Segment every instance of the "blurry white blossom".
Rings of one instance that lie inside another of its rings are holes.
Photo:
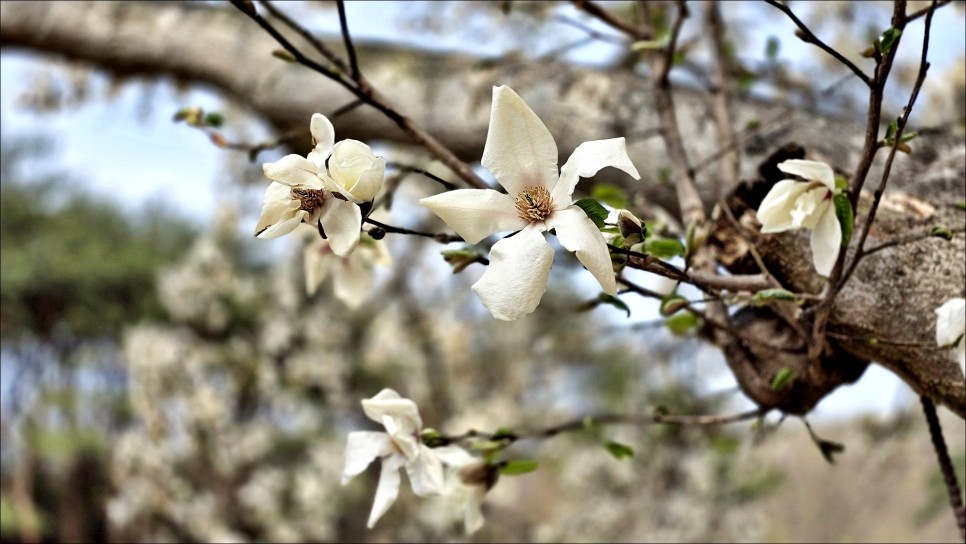
[[[353,252],[343,258],[335,254],[329,241],[321,238],[313,229],[306,228],[302,230],[309,238],[303,253],[305,270],[306,292],[311,296],[316,292],[320,284],[327,279],[332,278],[334,296],[352,309],[358,308],[370,294],[375,281],[374,266],[387,267],[392,265],[392,259],[384,242],[375,240],[367,236],[360,239],[360,243]]]
[[[443,493],[445,499],[459,505],[464,511],[464,525],[466,534],[471,534],[479,530],[484,525],[484,518],[482,512],[482,502],[488,490],[493,485],[498,474],[495,469],[484,460],[470,454],[462,448],[455,446],[446,446],[433,450],[446,466],[445,486]]]

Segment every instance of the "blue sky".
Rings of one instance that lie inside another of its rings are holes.
[[[55,150],[42,168],[69,171],[88,184],[87,188],[133,209],[150,200],[162,201],[203,225],[213,217],[212,211],[222,199],[243,203],[243,209],[252,224],[260,204],[260,189],[240,191],[231,179],[238,174],[239,156],[214,147],[201,132],[171,121],[171,115],[181,106],[200,106],[210,110],[226,111],[222,99],[209,91],[194,89],[180,96],[169,84],[124,86],[113,99],[100,99],[52,113],[40,114],[19,108],[18,100],[44,70],[35,56],[4,49],[0,55],[0,114],[4,137],[40,133],[54,138]],[[469,19],[452,33],[436,36],[414,31],[400,23],[403,7],[398,3],[348,3],[348,20],[356,38],[405,43],[413,46],[496,55],[514,46],[513,25],[492,26],[479,19]],[[862,408],[882,413],[915,397],[890,373],[873,366],[857,387],[862,391],[833,394],[819,406],[816,416],[843,414]],[[758,20],[761,24],[746,26],[747,56],[761,57],[768,37],[777,34],[788,36],[794,28],[788,21],[768,11],[760,12],[761,4],[726,3],[726,17],[739,21]],[[937,17],[934,44],[930,56],[936,73],[961,60],[966,44],[961,17]],[[820,52],[792,37],[782,39],[781,57],[792,61],[792,66],[808,73]],[[306,10],[301,6],[283,3],[282,8],[318,23],[315,28],[331,34],[339,27],[334,10],[318,9]],[[600,44],[579,49],[568,56],[574,61],[587,63],[616,54],[616,45]],[[560,41],[538,44],[536,48],[547,48],[581,38],[582,32],[559,23],[553,35]],[[272,137],[268,130],[255,120],[243,123],[253,142]],[[654,301],[634,303],[634,317],[644,321],[655,318]],[[110,84],[105,75],[93,75],[93,96],[105,96]],[[910,26],[904,39],[920,44],[922,24]],[[698,33],[697,25],[685,26],[684,38]],[[796,3],[806,21],[811,5]],[[602,25],[590,25],[604,33],[615,34]],[[905,54],[915,56],[918,52],[907,46]],[[151,111],[145,115],[145,99],[150,101]]]

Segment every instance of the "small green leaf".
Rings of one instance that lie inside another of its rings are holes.
[[[534,471],[538,468],[538,462],[535,460],[511,460],[499,466],[500,473],[507,476],[512,476],[524,474]]]
[[[595,419],[591,416],[586,416],[583,420],[583,426],[585,429],[589,429],[593,428],[596,424]]]
[[[854,225],[854,213],[851,204],[845,194],[836,194],[833,198],[836,216],[839,221],[842,233],[842,238],[841,243],[842,247],[846,247],[850,240]]]
[[[671,179],[672,174],[672,170],[670,166],[664,166],[658,170],[657,177],[661,183],[669,183]]]
[[[604,222],[608,215],[608,212],[599,202],[592,198],[583,198],[574,203],[582,209],[585,213],[595,224],[599,229],[604,228],[605,224]]]
[[[625,246],[626,241],[624,237],[618,234],[614,239],[612,243],[612,245],[613,245],[620,248],[624,248]]]
[[[681,310],[689,304],[683,296],[676,294],[672,294],[662,299],[660,306],[660,313],[664,316],[669,316],[674,314]]]
[[[661,40],[642,40],[632,43],[630,47],[631,51],[658,51],[663,50],[666,44]]]
[[[879,48],[883,56],[887,55],[895,43],[903,32],[899,29],[892,27],[882,33],[879,39]]]
[[[217,112],[210,112],[205,115],[204,120],[205,124],[215,128],[219,128],[223,125],[224,119],[223,115]]]
[[[948,241],[953,239],[953,234],[948,228],[940,226],[933,226],[930,231],[930,236],[943,238]]]
[[[903,133],[903,134],[900,138],[900,142],[904,143],[910,141],[918,136],[918,132],[916,131],[909,131],[911,132]]]
[[[676,335],[682,336],[687,334],[700,326],[701,320],[695,315],[689,312],[680,312],[666,319],[665,324],[672,333]]]
[[[272,51],[272,56],[287,62],[294,63],[298,62],[296,58],[292,54],[287,51],[281,49],[277,49]]]
[[[645,246],[648,253],[658,258],[667,259],[677,256],[683,256],[685,253],[685,248],[679,240],[673,239],[652,239],[645,242]]]
[[[960,209],[958,210],[966,211],[966,201],[960,201],[953,204],[955,208]]]
[[[784,388],[794,376],[795,374],[793,370],[783,366],[775,375],[771,383],[771,389],[774,391],[778,391]]]
[[[769,61],[773,61],[777,58],[780,48],[780,41],[777,37],[773,36],[769,36],[766,41],[765,54],[765,58]]]
[[[629,306],[625,302],[618,298],[603,292],[598,295],[598,300],[600,304],[604,304],[613,306],[618,309],[626,311],[626,316],[630,318],[631,312]]]
[[[688,260],[694,253],[694,241],[696,229],[696,224],[692,222],[689,226],[685,238],[685,256]]]
[[[885,138],[885,142],[891,143],[897,130],[897,121],[893,120],[888,126],[886,131]]]
[[[794,294],[784,289],[778,288],[771,288],[762,290],[756,293],[754,297],[754,301],[782,300],[796,302],[796,298]]]
[[[634,450],[629,446],[613,441],[607,441],[604,445],[608,452],[615,458],[619,460],[626,458],[630,458],[634,456]]]
[[[835,186],[836,190],[840,191],[844,191],[848,186],[848,179],[840,175],[835,175]]]
[[[591,192],[591,197],[612,207],[617,208],[626,208],[628,200],[623,189],[616,185],[604,183],[598,183],[593,188]]]
[[[515,435],[512,429],[502,427],[493,432],[492,439],[495,440],[512,439]]]

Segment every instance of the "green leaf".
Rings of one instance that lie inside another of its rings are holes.
[[[672,174],[672,170],[670,166],[664,166],[658,170],[657,177],[661,183],[669,183],[671,179]]]
[[[629,446],[613,441],[607,441],[604,445],[608,452],[615,458],[619,460],[626,458],[630,458],[634,456],[634,450]]]
[[[778,55],[780,48],[780,41],[777,37],[773,36],[769,36],[766,41],[765,54],[765,58],[769,61],[775,61]]]
[[[493,432],[492,439],[495,440],[511,439],[516,435],[510,428],[502,427]]]
[[[851,204],[845,194],[837,194],[833,196],[836,216],[839,221],[842,233],[842,238],[841,243],[842,247],[846,247],[850,240],[854,225],[854,213]]]
[[[224,123],[224,119],[223,115],[217,112],[210,112],[205,115],[204,120],[205,124],[212,127],[216,128],[220,128]]]
[[[623,189],[616,185],[604,183],[598,183],[593,188],[591,192],[591,198],[615,208],[626,208],[628,201]]]
[[[883,56],[887,55],[895,43],[903,32],[899,29],[892,27],[882,33],[879,39],[879,48]]]
[[[916,131],[911,131],[907,133],[903,133],[903,134],[900,138],[900,142],[904,143],[910,141],[918,136],[918,132]]]
[[[696,224],[692,222],[689,226],[685,238],[685,257],[688,258],[694,253],[694,241],[696,229]]]
[[[600,304],[604,304],[613,306],[618,309],[626,311],[626,316],[630,318],[631,312],[629,306],[625,302],[618,298],[603,292],[598,295],[598,300]]]
[[[613,245],[620,248],[624,248],[625,246],[626,241],[624,237],[618,234],[614,239],[612,243],[612,245]]]
[[[682,336],[687,334],[700,326],[701,322],[700,318],[689,312],[680,312],[666,319],[665,324],[672,333],[676,335]]]
[[[281,49],[277,49],[272,51],[272,56],[287,62],[294,63],[298,62],[296,58],[292,54],[287,51]]]
[[[756,293],[754,297],[754,301],[782,300],[787,301],[791,301],[793,302],[797,300],[794,294],[784,289],[778,288],[771,288],[762,290]]]
[[[585,213],[595,224],[599,229],[604,228],[605,224],[604,222],[608,215],[608,212],[599,202],[592,198],[583,198],[574,203],[582,209]]]
[[[645,242],[645,247],[648,253],[659,258],[666,259],[678,256],[683,256],[685,253],[685,247],[678,239],[652,239]]]
[[[687,301],[683,296],[676,294],[670,294],[661,301],[660,310],[661,315],[666,316],[673,315],[687,306]]]
[[[795,374],[793,370],[783,366],[775,375],[771,383],[771,389],[774,391],[778,391],[784,388],[794,376]]]
[[[940,226],[933,226],[930,231],[930,236],[943,238],[948,241],[953,239],[953,233],[948,228]]]
[[[955,208],[960,209],[958,210],[966,211],[966,201],[960,201],[953,204]]]
[[[535,460],[510,460],[501,465],[499,469],[501,474],[508,476],[512,476],[524,474],[534,471],[538,468],[538,462]]]
[[[835,175],[835,186],[836,190],[840,191],[844,191],[848,186],[848,179],[840,175]]]

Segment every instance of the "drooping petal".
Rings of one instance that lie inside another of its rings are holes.
[[[835,191],[835,184],[834,173],[831,167],[824,163],[814,161],[795,159],[790,159],[778,164],[778,168],[783,172],[801,177],[807,180],[820,182],[831,190]]]
[[[367,259],[357,257],[365,248],[361,246],[347,258],[337,259],[334,255],[332,258],[337,271],[334,275],[334,295],[351,309],[356,309],[364,302],[370,293],[374,280],[374,275],[371,264]]]
[[[481,529],[485,522],[482,512],[482,504],[487,490],[481,485],[474,485],[469,492],[465,504],[464,519],[465,531],[467,535],[472,534]]]
[[[780,181],[773,186],[760,205],[757,211],[757,217],[762,226],[761,232],[766,233],[780,232],[794,228],[791,212],[798,197],[808,189],[808,184],[789,179]]]
[[[303,250],[304,272],[306,283],[306,291],[309,296],[313,295],[321,284],[329,274],[330,260],[336,260],[336,257],[330,255],[331,251],[327,241],[320,239],[317,232],[309,232],[316,238],[308,243]]]
[[[414,493],[419,496],[426,496],[442,493],[444,486],[444,474],[442,462],[433,452],[431,448],[421,444],[418,456],[406,463],[405,467]]]
[[[821,214],[817,224],[812,232],[810,242],[813,260],[816,271],[821,276],[828,277],[838,257],[841,246],[842,233],[839,221],[830,202],[823,204],[827,208]]]
[[[563,246],[569,251],[575,252],[578,259],[596,278],[604,291],[614,296],[617,290],[615,275],[606,243],[600,231],[583,210],[576,206],[571,206],[565,209],[553,213],[547,221],[548,228],[555,229],[556,235]]]
[[[960,298],[954,298],[947,301],[934,311],[937,315],[936,326],[936,341],[938,346],[946,346],[951,344],[957,340],[966,330],[966,299]],[[966,345],[966,340],[962,343]]]
[[[373,505],[367,525],[371,529],[375,524],[395,501],[398,495],[401,478],[399,471],[404,462],[403,458],[398,455],[392,455],[383,458],[380,476],[376,491]]]
[[[384,416],[408,418],[416,422],[416,428],[421,428],[422,423],[418,411],[417,405],[411,400],[400,396],[395,390],[386,387],[370,399],[365,399],[361,401],[364,412],[369,418],[382,424]]]
[[[551,192],[556,209],[562,209],[570,205],[572,201],[571,196],[580,177],[586,178],[594,176],[598,171],[605,167],[611,166],[623,171],[638,180],[640,175],[628,156],[626,150],[625,139],[621,137],[610,139],[585,142],[579,145],[561,169],[559,179]]]
[[[532,312],[537,306],[547,286],[547,280],[553,259],[553,252],[543,235],[536,227],[528,226],[512,237],[504,238],[493,245],[490,254],[490,263],[482,277],[471,288],[479,296],[484,305],[495,318],[509,321],[517,319]]]
[[[468,464],[479,461],[479,458],[473,456],[463,448],[458,446],[449,445],[437,448],[432,450],[441,461],[445,464],[454,467],[461,467]]]
[[[333,252],[337,256],[344,257],[350,253],[358,244],[361,234],[361,226],[362,220],[360,208],[353,203],[334,197],[326,199],[323,212],[320,219],[323,229],[328,239]]]
[[[290,154],[273,163],[263,163],[263,171],[266,177],[289,186],[303,186],[309,188],[318,189],[322,188],[322,182],[318,175],[319,169],[315,164],[304,157],[294,154]]]
[[[516,213],[514,196],[487,189],[460,189],[442,193],[421,199],[419,203],[430,209],[459,234],[467,243],[474,244],[493,233],[519,230],[529,224]]]
[[[493,88],[493,99],[488,132],[481,163],[513,197],[526,187],[541,187],[551,190],[558,177],[557,164],[558,152],[555,141],[544,124],[521,98],[510,87],[501,86]]]
[[[362,472],[378,457],[383,457],[393,453],[389,436],[385,433],[368,431],[355,431],[348,434],[345,456],[345,466],[342,478],[342,484],[344,485],[355,476]]]
[[[303,210],[299,210],[292,213],[292,215],[279,222],[269,226],[257,234],[257,237],[263,239],[271,239],[279,237],[294,231],[302,222],[309,213]]]

